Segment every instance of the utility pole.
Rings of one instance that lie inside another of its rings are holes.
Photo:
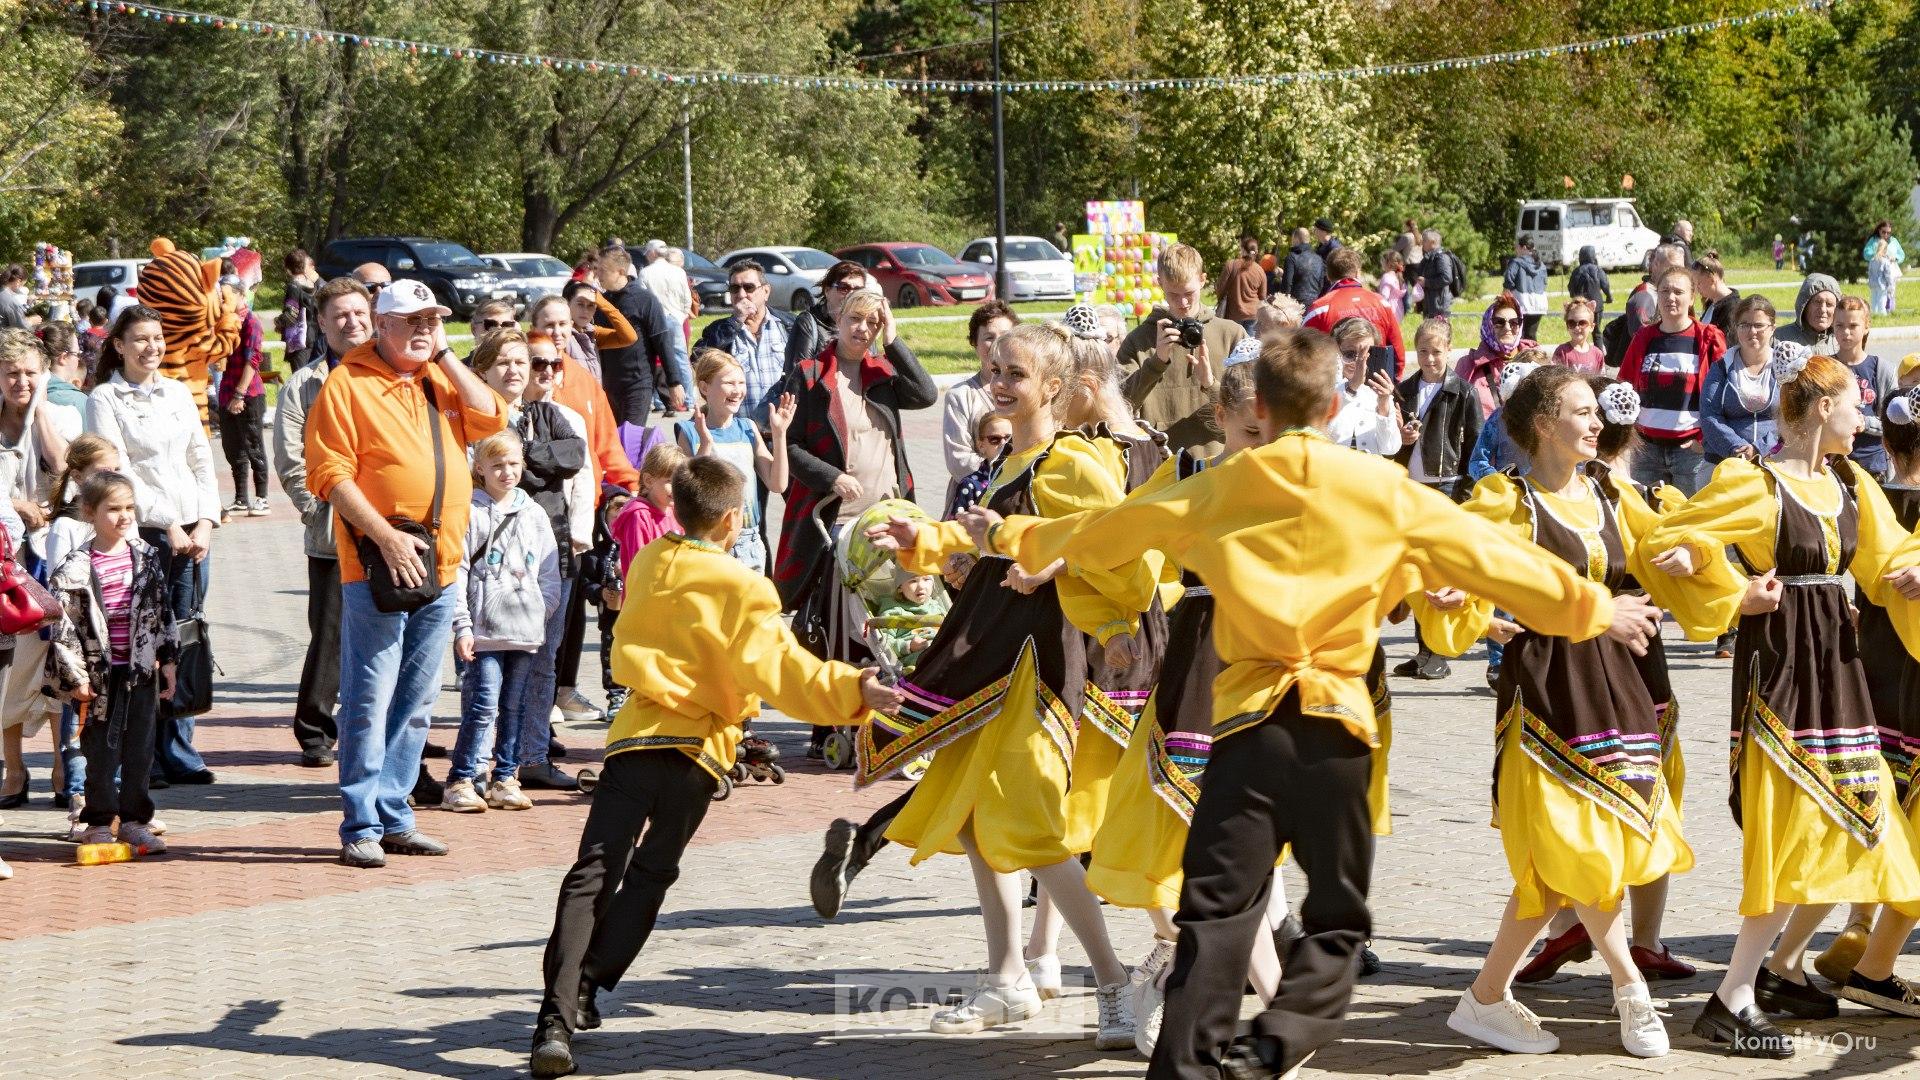
[[[1006,245],[1007,221],[1005,179],[1004,95],[1002,81],[1000,27],[1000,8],[1004,0],[988,0],[991,6],[993,107],[994,198],[995,206],[995,252],[994,263],[995,295],[1004,302],[1009,296]]]
[[[685,250],[690,253],[694,251],[694,223],[690,128],[690,97],[683,92],[682,106],[683,193],[685,236]]]

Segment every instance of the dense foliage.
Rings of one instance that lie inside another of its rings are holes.
[[[990,95],[920,95],[708,85],[684,89],[596,73],[466,62],[77,13],[42,0],[0,0],[0,61],[15,73],[0,130],[0,258],[19,258],[32,240],[53,240],[88,256],[141,248],[157,232],[192,245],[249,233],[273,251],[353,233],[400,231],[444,235],[483,250],[527,248],[570,256],[606,235],[682,237],[681,135],[691,138],[696,246],[709,253],[752,241],[835,245],[871,238],[921,238],[950,248],[992,227]],[[1871,221],[1886,216],[1920,249],[1909,206],[1920,95],[1920,0],[1844,0],[1828,12],[1621,49],[1410,76],[1204,92],[1011,94],[1007,106],[1009,227],[1046,235],[1093,198],[1145,198],[1153,227],[1181,233],[1218,258],[1247,227],[1269,239],[1322,215],[1374,246],[1408,216],[1442,227],[1455,251],[1484,268],[1505,254],[1517,200],[1563,193],[1615,194],[1626,174],[1653,224],[1689,216],[1706,246],[1759,249],[1800,222],[1822,234],[1826,268],[1849,274]],[[1749,0],[1405,0],[1373,5],[1303,0],[1064,0],[1002,7],[1006,77],[1034,80],[1327,70],[1372,62],[1466,55],[1588,39],[1752,11]],[[691,69],[986,77],[988,8],[972,0],[749,0],[715,6],[653,0],[431,0],[413,5],[337,0],[195,0],[201,10],[365,33]]]

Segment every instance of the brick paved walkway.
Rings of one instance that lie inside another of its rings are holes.
[[[174,853],[128,866],[77,868],[69,846],[49,838],[65,820],[46,803],[47,741],[30,745],[37,801],[0,822],[0,849],[18,874],[0,887],[0,1077],[377,1077],[415,1075],[478,1078],[522,1075],[554,893],[586,809],[578,797],[540,794],[533,812],[422,816],[426,827],[454,845],[447,859],[395,859],[384,872],[351,871],[334,863],[338,805],[330,771],[302,769],[286,724],[304,636],[298,531],[282,501],[272,518],[239,522],[217,535],[211,609],[225,682],[198,739],[221,783],[158,793]],[[900,789],[891,783],[854,794],[843,775],[797,764],[785,786],[748,785],[711,812],[649,948],[619,991],[601,996],[608,1023],[576,1043],[584,1074],[705,1077],[1138,1077],[1145,1067],[1130,1054],[1099,1055],[1084,1037],[1091,992],[1071,993],[1036,1020],[1006,1032],[956,1039],[925,1034],[925,1009],[849,1017],[836,1012],[835,982],[917,976],[932,984],[967,981],[984,957],[963,862],[945,857],[911,870],[896,849],[878,857],[840,920],[823,926],[807,904],[805,882],[825,821],[876,807]],[[1320,1054],[1303,1075],[1680,1076],[1920,1075],[1915,1049],[1920,1026],[1847,1006],[1839,1020],[1802,1026],[1833,1041],[1784,1065],[1756,1065],[1711,1053],[1684,1028],[1717,979],[1731,944],[1738,877],[1737,836],[1725,811],[1726,665],[1681,645],[1674,660],[1692,776],[1687,811],[1700,866],[1675,884],[1667,926],[1672,951],[1702,965],[1696,979],[1657,988],[1672,1004],[1673,1055],[1644,1063],[1619,1051],[1607,982],[1597,961],[1522,994],[1564,1041],[1561,1054],[1520,1059],[1464,1044],[1443,1023],[1473,974],[1510,882],[1486,813],[1492,703],[1474,659],[1441,685],[1396,684],[1395,834],[1380,846],[1373,897],[1383,974],[1361,985],[1344,1041]],[[933,415],[913,424],[913,453],[930,490],[941,488]],[[1109,910],[1110,927],[1129,958],[1145,952],[1145,918]],[[603,728],[566,726],[570,768],[592,759]],[[761,727],[797,759],[804,729],[776,718]],[[1069,977],[1090,974],[1069,938]],[[1410,651],[1404,634],[1389,635],[1396,661]],[[439,711],[443,724],[457,713],[450,694]]]

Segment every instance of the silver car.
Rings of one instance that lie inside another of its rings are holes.
[[[1008,257],[1007,262],[1008,299],[1012,301],[1048,300],[1072,300],[1075,295],[1073,262],[1049,241],[1037,236],[1010,236],[1006,237]],[[960,261],[992,266],[996,241],[989,236],[972,240],[962,250]]]
[[[518,313],[523,315],[532,303],[547,295],[558,295],[571,279],[572,269],[554,256],[535,253],[493,253],[480,256],[481,261],[499,271],[503,279],[501,285],[511,289],[517,294]]]
[[[751,260],[759,264],[770,287],[770,303],[796,312],[806,310],[817,297],[817,285],[827,272],[838,260],[830,253],[807,247],[768,246],[733,250],[722,255],[717,261],[722,268],[729,270],[740,262]]]

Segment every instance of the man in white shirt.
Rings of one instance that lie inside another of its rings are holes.
[[[669,335],[673,350],[668,360],[680,385],[692,389],[693,381],[689,365],[686,326],[692,306],[692,297],[686,273],[668,257],[670,248],[662,239],[651,239],[642,248],[645,265],[639,275],[642,284],[661,306],[673,332]]]

